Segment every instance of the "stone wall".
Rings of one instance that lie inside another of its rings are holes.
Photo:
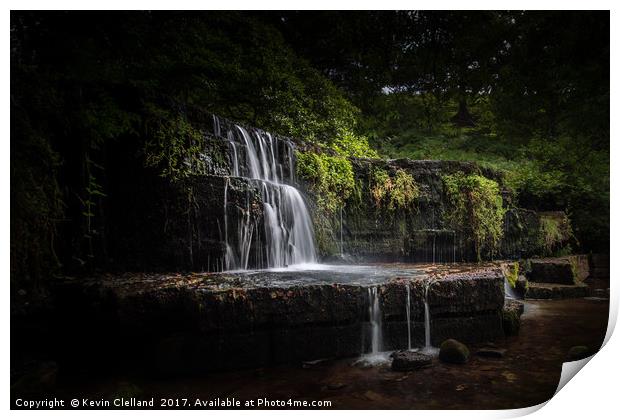
[[[106,358],[128,360],[155,370],[162,368],[170,372],[230,369],[296,362],[334,357],[357,356],[370,350],[369,296],[368,285],[329,283],[329,278],[322,282],[288,285],[275,283],[251,284],[233,276],[203,275],[148,275],[127,274],[106,276],[87,281],[63,283],[57,291],[61,313],[59,324],[69,331],[81,331],[66,344],[89,354],[96,355],[101,347],[106,349]],[[428,292],[432,344],[438,345],[447,338],[455,338],[468,343],[489,341],[503,336],[501,312],[504,304],[503,277],[497,269],[456,274],[445,274],[435,280]],[[384,346],[383,351],[407,347],[406,284],[410,287],[412,345],[424,345],[424,282],[429,281],[429,275],[422,274],[406,278],[387,278],[376,285],[379,295]]]

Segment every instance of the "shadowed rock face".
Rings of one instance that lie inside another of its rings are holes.
[[[531,282],[544,283],[552,283],[568,285],[573,285],[581,283],[589,277],[590,273],[589,261],[587,255],[575,255],[558,258],[534,259],[530,260],[530,267],[528,273],[528,278]]]
[[[244,284],[242,276],[236,277],[212,275],[144,275],[105,276],[85,283],[64,284],[59,297],[68,301],[59,303],[61,308],[71,308],[62,322],[69,326],[89,325],[84,331],[97,331],[97,341],[104,340],[108,347],[123,349],[119,358],[140,354],[139,363],[155,364],[171,371],[190,371],[227,369],[294,362],[332,357],[355,356],[369,351],[370,337],[368,284],[329,283],[330,272],[325,272],[323,280],[308,284],[284,285],[278,283],[278,273],[273,273],[268,281]],[[428,294],[431,317],[432,343],[437,345],[447,338],[456,338],[465,342],[481,342],[502,336],[503,277],[496,269],[465,273],[439,273]],[[410,285],[412,341],[417,347],[424,344],[424,283],[430,275],[418,272],[408,277],[393,278],[388,275],[380,282],[372,281],[378,290],[382,316],[384,351],[407,347],[406,284]],[[80,307],[68,305],[80,301]]]

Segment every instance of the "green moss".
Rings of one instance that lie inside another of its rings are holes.
[[[519,274],[519,262],[515,262],[515,263],[507,265],[506,270],[504,270],[504,274],[506,278],[510,285],[513,289],[517,287],[517,282]]]
[[[541,215],[539,222],[539,238],[540,246],[546,255],[550,255],[554,253],[554,251],[558,249],[561,244],[569,239],[572,235],[572,231],[567,217],[561,218],[545,215]],[[560,253],[563,250],[559,250]]]
[[[385,200],[392,188],[392,180],[386,170],[378,168],[372,169],[371,180],[371,194],[375,203],[376,207],[380,208],[382,204]]]
[[[155,124],[153,134],[145,144],[146,165],[160,169],[161,175],[176,180],[192,174],[205,172],[204,162],[199,159],[200,154],[204,152],[205,142],[203,133],[191,125],[185,116],[180,115],[170,118],[164,118]]]
[[[397,209],[403,210],[411,207],[420,195],[420,189],[413,176],[402,169],[398,169],[394,177],[391,177],[385,169],[373,169],[371,177],[371,194],[377,208],[385,208],[390,211]]]
[[[378,158],[379,154],[369,145],[368,140],[365,136],[358,135],[348,128],[340,130],[335,139],[329,146],[333,148],[340,156]]]
[[[323,255],[335,254],[337,247],[333,234],[336,225],[334,219],[347,200],[354,194],[356,187],[351,161],[345,157],[316,153],[310,151],[306,152],[296,151],[297,161],[296,175],[305,182],[309,191],[313,196],[316,209],[313,213],[313,217],[316,239],[319,251]]]
[[[504,308],[502,312],[502,323],[505,335],[515,335],[519,333],[520,327],[520,317],[518,311],[513,308],[508,309]]]
[[[444,214],[444,218],[447,224],[455,230],[460,232],[473,241],[478,260],[482,259],[483,252],[492,256],[498,248],[503,235],[503,223],[505,212],[503,201],[498,183],[483,176],[474,174],[466,175],[461,172],[443,176],[444,190],[447,196],[448,206]]]

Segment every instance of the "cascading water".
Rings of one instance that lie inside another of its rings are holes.
[[[304,263],[313,263],[317,261],[314,240],[314,231],[309,211],[300,192],[291,185],[284,183],[284,162],[288,162],[288,180],[293,183],[294,175],[294,150],[291,141],[280,139],[260,130],[248,130],[235,124],[224,138],[228,141],[230,154],[230,176],[246,179],[259,190],[263,213],[262,225],[252,215],[250,193],[246,194],[245,206],[240,206],[240,214],[237,218],[236,237],[231,238],[228,233],[231,221],[228,197],[229,181],[225,182],[224,201],[224,240],[226,248],[225,263],[226,270],[246,270],[251,265],[256,268],[275,268]],[[220,120],[215,115],[213,131],[216,135],[222,137]]]

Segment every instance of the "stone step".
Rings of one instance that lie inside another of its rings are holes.
[[[556,258],[533,259],[529,261],[530,265],[527,275],[529,281],[537,283],[549,283],[571,285],[579,284],[589,277],[590,273],[589,261],[587,255],[574,255],[572,256]]]
[[[566,285],[551,283],[530,283],[526,293],[526,299],[562,299],[586,297],[589,293],[589,289],[587,285],[582,284],[574,285]]]

